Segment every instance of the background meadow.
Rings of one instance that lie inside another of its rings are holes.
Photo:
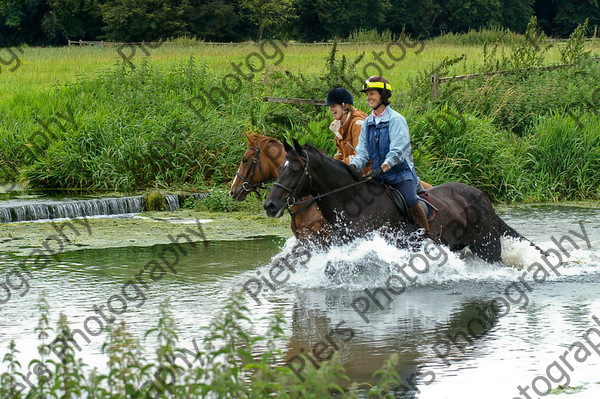
[[[328,126],[331,118],[326,107],[267,103],[261,97],[273,96],[323,99],[330,88],[340,84],[356,90],[363,79],[376,73],[375,62],[394,85],[393,106],[408,118],[418,172],[424,180],[437,184],[457,180],[477,186],[497,201],[549,201],[599,198],[600,137],[598,111],[600,103],[599,66],[591,58],[598,53],[599,41],[586,41],[575,33],[569,41],[552,42],[537,34],[534,20],[524,36],[498,30],[453,34],[420,43],[400,38],[401,47],[389,47],[385,42],[366,44],[370,32],[356,33],[355,42],[340,44],[262,44],[245,43],[224,45],[209,44],[185,38],[167,42],[145,54],[138,46],[128,65],[113,46],[42,48],[23,47],[24,53],[15,72],[4,69],[0,75],[0,148],[0,181],[21,181],[30,187],[47,188],[132,191],[150,188],[196,188],[226,184],[231,181],[245,147],[244,132],[254,132],[282,138],[297,137],[332,153],[334,144]],[[531,71],[444,83],[437,100],[430,97],[430,78],[434,72],[444,76],[574,62],[572,67],[548,71]],[[247,74],[251,65],[257,72],[236,91],[219,94],[225,75],[234,73],[233,61]],[[405,56],[401,61],[391,60],[386,49],[399,58],[404,46]],[[363,98],[356,95],[355,105],[367,111]],[[212,100],[202,103],[208,92],[216,93]],[[49,123],[52,136],[42,126]],[[131,48],[121,49],[129,57]],[[382,54],[378,61],[373,52]],[[62,125],[51,122],[55,117]]]

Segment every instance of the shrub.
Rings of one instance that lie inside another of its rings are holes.
[[[368,29],[360,28],[350,32],[347,40],[348,42],[363,43],[387,43],[396,41],[399,39],[391,31],[387,29],[381,32],[376,29]]]
[[[248,310],[241,292],[231,295],[221,312],[216,315],[205,330],[205,337],[198,344],[201,348],[194,358],[186,356],[190,351],[179,347],[180,343],[175,321],[167,298],[159,307],[158,327],[147,331],[143,338],[155,337],[154,351],[157,359],[153,361],[140,354],[140,341],[133,337],[125,323],[109,324],[107,337],[102,349],[107,358],[107,372],[91,370],[80,360],[75,360],[74,341],[60,340],[71,332],[66,317],[61,314],[57,330],[63,332],[53,341],[65,346],[61,361],[46,360],[45,365],[53,364],[55,368],[44,373],[35,389],[28,393],[24,392],[22,367],[16,358],[19,353],[13,341],[9,344],[8,351],[3,358],[8,367],[0,376],[0,395],[17,399],[28,397],[91,398],[159,397],[180,398],[254,398],[277,397],[292,399],[301,398],[320,398],[333,396],[347,398],[389,396],[402,382],[397,370],[399,357],[393,355],[374,375],[378,382],[374,385],[352,381],[350,391],[345,392],[336,382],[350,379],[336,356],[319,364],[317,369],[308,361],[303,372],[305,379],[301,382],[289,368],[281,366],[280,360],[284,352],[276,347],[283,339],[284,318],[280,310],[274,314],[265,335],[256,335],[249,326]],[[187,362],[174,362],[176,355],[184,355]],[[37,364],[42,361],[36,358],[31,362]]]
[[[146,211],[165,211],[167,204],[164,195],[158,192],[149,192],[146,197]]]
[[[513,32],[506,28],[496,27],[492,28],[481,28],[477,30],[471,29],[465,33],[445,33],[432,40],[437,43],[461,45],[480,45],[498,43],[508,44],[524,40],[524,36]]]
[[[206,197],[202,201],[202,203],[209,211],[231,212],[239,209],[239,203],[233,201],[229,195],[227,189],[218,187],[211,189]]]
[[[567,41],[566,46],[560,50],[562,62],[566,64],[573,64],[581,61],[590,55],[591,51],[585,51],[585,42],[589,19],[586,19],[584,23],[578,25]]]

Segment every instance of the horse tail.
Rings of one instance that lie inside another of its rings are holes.
[[[518,232],[513,228],[508,225],[503,219],[498,216],[498,229],[501,236],[509,237],[523,241],[527,241],[530,245],[538,250],[542,255],[547,256],[546,252],[534,243]]]

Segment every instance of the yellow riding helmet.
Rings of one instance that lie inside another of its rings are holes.
[[[359,92],[365,92],[369,90],[375,89],[379,91],[387,91],[391,95],[392,91],[392,87],[389,81],[382,77],[378,76],[371,76],[363,83],[363,89]]]

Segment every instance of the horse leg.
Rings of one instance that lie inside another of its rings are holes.
[[[488,240],[474,244],[469,245],[470,250],[479,257],[484,260],[490,263],[502,262],[501,253],[501,241],[499,235],[491,235]]]
[[[330,227],[320,211],[315,202],[306,209],[301,211],[295,215],[295,219],[296,229],[295,233],[300,240],[304,242],[310,242],[324,248],[328,247],[330,243]]]

